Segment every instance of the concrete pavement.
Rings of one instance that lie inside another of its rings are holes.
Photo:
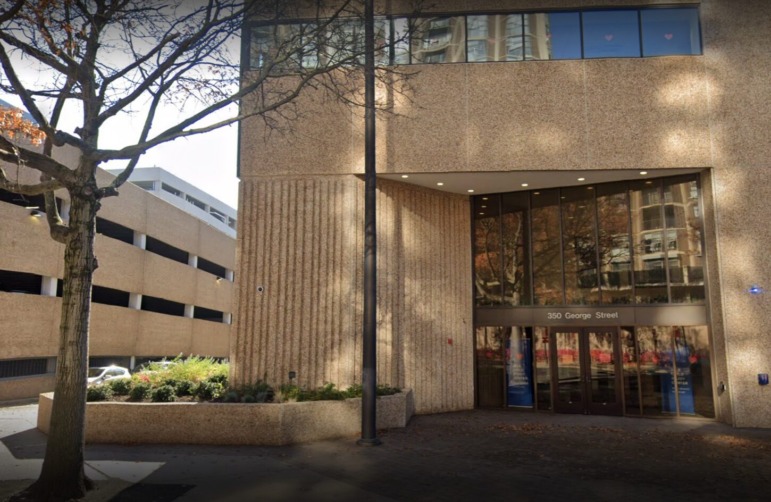
[[[548,414],[499,410],[479,410],[414,417],[408,428],[381,432],[382,447],[356,447],[356,437],[285,447],[163,446],[151,445],[86,445],[86,471],[98,486],[85,500],[144,501],[284,501],[557,500],[769,500],[771,489],[771,430],[736,429],[716,422],[692,419],[666,420]],[[47,438],[35,428],[36,405],[0,406],[0,501],[29,484],[38,475]]]

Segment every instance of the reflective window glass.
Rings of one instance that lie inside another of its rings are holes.
[[[510,15],[473,15],[467,16],[468,30],[468,62],[494,61],[519,61],[523,59],[523,14],[512,14]]]
[[[597,265],[597,246],[595,233],[596,217],[593,187],[583,186],[561,190],[561,199],[563,256],[565,276],[565,303],[574,305],[599,303],[599,295]]]
[[[542,410],[551,410],[551,381],[550,360],[549,341],[547,328],[543,327],[535,327],[533,339],[533,351],[535,367],[536,395],[536,401],[537,409]]]
[[[637,57],[641,56],[639,35],[638,10],[619,10],[617,11],[588,11],[582,13],[584,53],[584,58]]]
[[[639,365],[640,371],[639,378],[641,391],[643,414],[649,415],[676,414],[676,405],[674,393],[674,370],[672,362],[672,327],[653,326],[655,327],[637,326],[636,331],[639,349]]]
[[[629,194],[630,198],[630,208],[634,261],[635,302],[645,304],[666,303],[668,300],[665,258],[662,208],[660,202],[661,181],[646,181],[632,184]]]
[[[704,265],[702,247],[702,227],[699,208],[698,185],[696,179],[681,181],[666,181],[664,185],[665,200],[672,200],[671,204],[665,205],[666,241],[665,245],[669,267],[669,278],[672,303],[701,303],[705,302]]]
[[[697,55],[701,53],[701,46],[698,10],[694,8],[662,8],[658,9],[641,9],[641,15],[643,50],[643,56],[678,55]]]
[[[497,327],[478,327],[475,331],[475,343],[477,383],[476,388],[478,407],[502,407],[504,402],[505,355],[504,350],[504,339],[508,339],[505,332],[511,328]]]
[[[393,32],[393,49],[394,53],[393,58],[393,63],[397,65],[410,64],[410,20],[407,18],[396,18],[392,20]]]
[[[631,243],[629,237],[629,207],[626,184],[597,185],[598,244],[601,296],[601,304],[627,304],[632,302],[632,262]]]
[[[624,381],[624,413],[630,415],[641,415],[640,402],[640,389],[638,371],[638,354],[633,329],[630,327],[620,329],[620,336],[622,352],[623,375]]]
[[[524,192],[504,194],[501,199],[501,214],[503,254],[503,304],[513,306],[531,304],[530,272],[529,261],[529,247],[528,194]]]
[[[502,262],[501,220],[500,215],[500,196],[486,196],[475,198],[474,213],[474,268],[475,302],[477,306],[501,304],[502,290],[501,278]]]
[[[413,63],[442,63],[465,62],[466,58],[465,23],[465,16],[420,18],[414,27],[411,45],[411,55]]]
[[[682,342],[678,350],[685,351],[681,356],[682,361],[678,363],[677,367],[682,379],[684,374],[685,383],[689,386],[693,396],[693,414],[704,417],[711,418],[715,417],[713,394],[713,387],[711,377],[711,353],[707,326],[686,326],[680,328],[682,332]],[[681,398],[680,412],[683,413],[687,411]]]
[[[528,59],[542,60],[559,59],[581,59],[581,37],[580,16],[579,12],[566,12],[564,13],[542,13],[525,15],[526,23],[528,29],[525,35],[526,53]]]
[[[560,227],[559,194],[558,190],[545,190],[538,192],[533,192],[531,199],[532,256],[533,268],[533,293],[535,305],[554,305],[564,303],[563,290]]]

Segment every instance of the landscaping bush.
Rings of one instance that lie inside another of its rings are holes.
[[[151,400],[154,402],[172,402],[176,401],[176,394],[174,386],[170,385],[162,385],[162,386],[155,388],[151,391]]]
[[[151,389],[150,384],[141,381],[135,383],[129,393],[130,400],[135,401],[141,401],[145,399],[150,395]]]
[[[222,383],[216,381],[206,380],[199,383],[194,392],[195,397],[202,401],[213,400],[219,400],[225,392],[225,388]]]
[[[116,379],[112,380],[107,383],[112,391],[113,394],[117,396],[124,396],[128,395],[133,385],[132,379],[124,378],[122,379]]]
[[[192,395],[195,385],[194,381],[188,380],[180,380],[175,382],[175,388],[177,396],[181,397],[184,396],[188,396]]]
[[[87,388],[87,393],[86,400],[90,402],[104,401],[108,400],[112,397],[113,393],[112,388],[108,385],[101,384],[103,385],[97,385],[91,386]]]

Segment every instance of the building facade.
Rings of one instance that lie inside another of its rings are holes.
[[[377,20],[379,40],[390,40],[388,52],[377,61],[411,72],[405,95],[380,88],[376,98],[392,106],[393,113],[379,113],[376,128],[378,187],[378,381],[413,388],[417,413],[428,413],[491,406],[555,412],[649,416],[697,416],[750,427],[771,427],[770,349],[764,332],[771,320],[766,289],[771,281],[771,263],[764,256],[771,239],[767,209],[771,118],[770,56],[763,43],[771,24],[771,3],[748,0],[658,1],[514,0],[491,2],[443,2],[410,18],[408,7],[392,1]],[[235,379],[283,382],[292,370],[301,384],[349,384],[361,380],[364,126],[361,109],[323,99],[319,91],[307,90],[298,101],[306,112],[287,135],[273,135],[259,119],[244,122],[241,133],[237,311],[231,354]],[[271,42],[263,21],[246,27],[245,78],[259,74]],[[310,21],[301,15],[278,22],[287,33]],[[296,64],[305,67],[319,63],[305,52]]]
[[[116,364],[131,368],[145,361],[180,355],[197,355],[228,358],[235,252],[235,240],[218,229],[130,183],[120,188],[120,196],[105,199],[98,214],[95,250],[100,265],[94,274],[89,352],[91,365]],[[53,390],[56,360],[58,351],[64,247],[49,237],[42,197],[24,197],[0,190],[0,306],[0,401],[27,398]],[[11,178],[19,176],[23,182],[34,182],[36,174],[10,167],[6,170]],[[64,218],[68,205],[66,192],[56,193]],[[101,186],[107,184],[113,176],[101,170],[96,177]]]

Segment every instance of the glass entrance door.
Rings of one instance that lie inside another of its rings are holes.
[[[619,369],[620,353],[617,330],[613,328],[552,328],[551,333],[553,378],[554,386],[554,408],[556,412],[616,415],[622,415],[621,383],[620,379],[621,373]]]

